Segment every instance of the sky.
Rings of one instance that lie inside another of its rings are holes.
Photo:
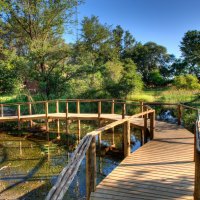
[[[174,54],[177,58],[181,56],[181,53],[179,49],[180,43],[185,33],[189,30],[200,30],[200,0],[85,0],[85,3],[78,7],[78,19],[80,23],[84,16],[88,16],[89,17],[93,15],[98,16],[101,23],[105,23],[114,27],[119,24],[124,30],[129,30],[137,41],[144,43],[149,41],[156,42],[157,44],[165,46],[170,54]],[[66,37],[67,42],[74,42],[76,38],[75,34]]]

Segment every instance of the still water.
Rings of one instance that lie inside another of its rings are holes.
[[[76,129],[76,125],[71,124],[70,135],[62,133],[61,136],[61,140],[53,140],[53,142],[48,142],[44,134],[37,132],[33,133],[27,132],[21,132],[21,136],[15,131],[5,131],[0,132],[0,199],[21,199],[19,200],[34,199],[41,200],[45,198],[48,192],[55,183],[58,176],[61,171],[67,164],[72,156],[74,150],[78,144]],[[122,145],[122,132],[119,127],[114,134],[115,149],[108,150],[108,146],[112,143],[113,138],[112,133],[108,131],[102,135],[102,148],[97,154],[97,184],[116,167],[123,158],[121,153]],[[86,188],[85,170],[85,159],[84,159],[74,180],[64,198],[67,200],[77,200],[85,199]],[[140,131],[136,130],[132,130],[131,139],[132,151],[133,151],[140,147]],[[88,132],[96,127],[95,123],[81,123],[81,138]],[[51,134],[51,139],[56,138],[56,134]]]

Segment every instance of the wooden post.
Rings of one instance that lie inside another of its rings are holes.
[[[28,105],[29,113],[29,115],[32,115],[32,104],[30,102]],[[33,125],[33,121],[31,120],[30,120],[30,127],[31,129]]]
[[[89,200],[91,192],[94,192],[96,188],[96,142],[95,137],[93,137],[88,150],[86,154],[86,200]]]
[[[57,99],[56,104],[56,113],[59,113],[59,101]]]
[[[130,155],[130,150],[131,152],[130,145],[130,122],[128,119],[128,121],[124,123],[124,133],[123,137],[124,141],[124,157],[126,157]]]
[[[126,103],[123,103],[122,110],[122,119],[124,119],[126,114]]]
[[[145,114],[144,117],[144,143],[147,143],[147,114]],[[144,107],[144,112],[148,110],[146,109],[148,108]]]
[[[195,179],[194,194],[194,200],[200,200],[200,154],[196,148],[195,159]]]
[[[113,98],[112,103],[111,110],[111,114],[114,114],[115,110],[115,100]]]
[[[141,132],[141,146],[145,145],[144,144],[144,129],[142,127]]]
[[[56,120],[57,126],[57,135],[58,133],[57,138],[58,139],[60,139],[60,120],[58,119]],[[56,104],[56,113],[59,113],[59,102],[57,99]]]
[[[80,101],[78,99],[76,103],[77,113],[80,113]]]
[[[46,125],[46,131],[48,132],[49,131],[49,127],[48,114],[48,103],[46,100],[45,105],[45,111]],[[49,139],[49,138],[48,137],[48,139]]]
[[[99,101],[98,104],[98,122],[99,128],[101,125],[101,121],[100,123],[101,118],[100,120],[102,108],[101,107],[101,101]]]
[[[154,135],[155,123],[155,109],[150,115],[150,138],[151,140],[154,139]]]
[[[182,119],[181,106],[182,108],[181,104],[179,104],[177,110],[178,108],[178,125],[181,125],[181,117]]]
[[[141,100],[140,105],[140,112],[142,113],[143,112],[143,108],[144,104]],[[143,117],[142,115],[141,118]]]
[[[112,145],[114,148],[115,144],[115,137],[114,133],[115,131],[114,127],[111,129],[112,133]]]
[[[80,142],[80,120],[77,120],[78,134],[78,139]],[[77,112],[79,115],[80,111],[80,102],[78,99],[76,103]]]
[[[5,116],[4,115],[4,111],[3,104],[1,104],[1,117]]]
[[[66,134],[69,134],[69,123],[68,116],[69,110],[68,105],[68,101],[66,101]]]
[[[20,109],[20,105],[18,105],[17,116],[18,114],[18,130],[21,130],[21,126],[20,117],[21,113],[20,115],[21,110]]]
[[[80,141],[81,137],[81,121],[79,120],[77,121],[78,129],[78,141]]]

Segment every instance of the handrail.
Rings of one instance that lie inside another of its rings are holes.
[[[91,132],[90,132],[85,136],[83,138],[75,151],[74,155],[71,160],[68,164],[62,171],[59,176],[56,183],[49,192],[46,198],[46,200],[53,200],[62,199],[65,193],[69,187],[74,178],[81,163],[84,157],[84,156],[90,147],[90,145],[92,150],[93,150],[93,157],[86,156],[86,163],[88,163],[92,166],[88,167],[87,168],[86,174],[89,173],[87,174],[93,173],[93,176],[91,177],[86,176],[87,181],[87,199],[89,199],[90,194],[94,189],[95,191],[96,184],[96,180],[95,171],[96,162],[92,163],[88,160],[90,160],[94,159],[94,152],[95,144],[96,144],[95,140],[95,136],[96,136],[109,129],[113,128],[118,125],[124,124],[124,151],[126,152],[125,156],[128,156],[130,153],[130,120],[134,118],[140,117],[148,114],[152,114],[156,112],[154,110],[149,107],[148,106],[147,111],[133,115],[129,117],[113,122],[103,127],[97,129]],[[87,156],[88,155],[92,154],[92,153],[87,153]],[[90,169],[94,167],[93,171]],[[154,120],[153,117],[152,120]],[[154,127],[151,128],[154,129]]]
[[[197,115],[196,128],[196,132],[195,130],[196,134],[196,148],[199,153],[200,153],[200,109],[199,109],[197,114],[198,116]]]

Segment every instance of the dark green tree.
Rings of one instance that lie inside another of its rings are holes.
[[[182,56],[184,57],[184,61],[188,64],[188,73],[194,74],[198,77],[200,77],[200,31],[194,30],[186,32],[181,42],[181,44],[180,48],[182,52]]]

